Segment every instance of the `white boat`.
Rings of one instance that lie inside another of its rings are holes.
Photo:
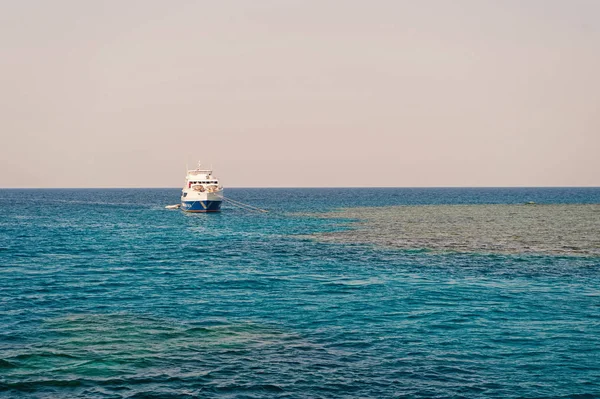
[[[182,191],[181,202],[181,209],[188,212],[216,212],[220,211],[223,198],[223,188],[218,179],[212,175],[212,170],[208,169],[202,169],[200,163],[198,163],[198,168],[193,170],[188,170],[185,181],[185,185]]]

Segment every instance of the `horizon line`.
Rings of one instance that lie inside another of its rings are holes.
[[[447,189],[454,189],[458,188],[463,189],[516,188],[600,188],[600,185],[572,186],[526,186],[521,186],[230,186],[225,188],[225,190],[230,189]],[[107,187],[102,187],[0,187],[0,190],[26,190],[45,189],[49,190],[56,189],[181,189],[181,187],[142,187],[120,186],[115,186]]]

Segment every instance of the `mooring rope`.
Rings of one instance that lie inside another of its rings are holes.
[[[240,201],[230,199],[216,193],[213,193],[216,195],[224,201],[230,204],[239,208],[251,211],[263,213],[267,213],[270,212],[264,209],[252,206],[248,204],[246,204]],[[181,204],[174,204],[176,205],[171,205],[165,206],[165,208],[170,209],[179,209],[181,206]]]
[[[268,213],[269,211],[243,203],[243,202],[224,197],[224,196],[216,194],[221,198],[221,199],[233,205],[243,209],[250,210],[263,213]]]

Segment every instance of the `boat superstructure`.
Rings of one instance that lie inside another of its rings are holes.
[[[218,179],[212,175],[212,169],[202,169],[201,165],[199,162],[197,169],[192,170],[188,170],[185,181],[185,185],[182,191],[181,202],[181,209],[188,212],[216,212],[220,211],[223,198],[223,188]]]

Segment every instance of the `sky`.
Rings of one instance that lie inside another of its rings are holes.
[[[0,187],[182,187],[186,164],[212,166],[225,187],[281,187],[600,186],[600,0],[230,0],[208,1],[165,0],[93,1],[67,0],[0,0]]]

